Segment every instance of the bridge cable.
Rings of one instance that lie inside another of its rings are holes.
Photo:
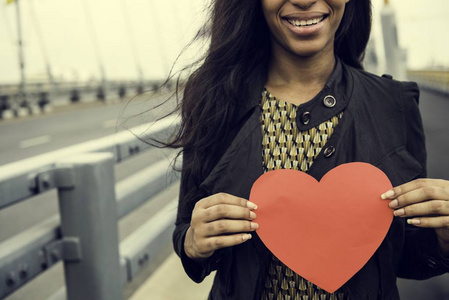
[[[125,23],[130,44],[131,49],[133,56],[137,72],[138,72],[138,78],[141,84],[143,81],[144,75],[141,62],[139,53],[137,47],[136,41],[133,30],[132,29],[132,25],[131,20],[129,16],[129,11],[128,6],[126,2],[128,0],[120,0],[123,10],[122,8],[122,13]]]
[[[37,38],[40,50],[41,53],[45,64],[48,78],[52,86],[54,85],[54,78],[52,72],[49,55],[48,54],[48,50],[46,46],[45,42],[41,29],[40,23],[37,17],[37,16],[34,5],[33,0],[29,0],[29,11],[31,18],[31,20],[34,24],[34,28]]]
[[[154,16],[149,19],[152,19],[154,27],[156,31],[158,44],[158,50],[160,53],[161,62],[164,72],[165,72],[164,77],[170,75],[170,67],[166,58],[165,54],[167,53],[166,50],[164,43],[164,39],[162,35],[161,34],[160,22],[158,16],[158,12],[155,6],[154,1],[155,0],[149,0],[150,8],[151,8],[151,12]]]
[[[102,82],[103,89],[106,81],[106,75],[103,61],[100,52],[99,44],[98,43],[98,37],[95,28],[93,20],[88,4],[88,0],[83,0],[83,5],[85,17],[88,24],[88,28],[94,50],[100,73]]]

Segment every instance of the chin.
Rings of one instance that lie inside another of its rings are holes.
[[[318,45],[314,44],[308,45],[304,45],[308,42],[303,42],[302,45],[297,45],[293,47],[290,47],[286,50],[292,54],[296,56],[305,57],[312,57],[316,55],[322,54],[327,51],[326,50],[324,45]]]
[[[297,56],[302,57],[312,57],[319,53],[320,52],[312,49],[300,49],[291,51],[291,53]]]

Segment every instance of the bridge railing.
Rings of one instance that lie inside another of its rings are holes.
[[[59,106],[77,102],[109,101],[110,100],[122,99],[129,95],[139,94],[150,90],[154,90],[162,84],[162,80],[148,80],[144,81],[120,81],[94,82],[56,82],[52,84],[48,82],[27,83],[22,95],[17,84],[0,84],[0,119],[6,119],[18,116],[25,116],[29,114],[37,114],[48,109],[52,106]],[[166,87],[170,89],[172,84],[168,83]]]
[[[133,134],[126,131],[118,133],[113,136],[63,149],[0,167],[0,210],[52,189],[57,189],[60,213],[31,228],[0,243],[0,299],[3,299],[58,262],[62,260],[65,268],[66,292],[68,300],[107,300],[122,299],[122,288],[124,283],[132,281],[138,273],[147,263],[170,240],[176,212],[177,199],[168,199],[167,204],[139,228],[119,244],[118,239],[117,221],[163,190],[170,184],[178,180],[176,173],[169,173],[171,157],[157,162],[115,184],[113,164],[151,147],[137,139],[134,135],[147,135],[158,138],[167,136],[178,123],[174,116],[153,124],[140,126],[132,129]]]
[[[407,76],[409,80],[416,81],[420,87],[438,92],[449,93],[449,70],[407,70]]]

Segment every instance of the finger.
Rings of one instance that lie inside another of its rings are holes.
[[[225,193],[218,193],[203,199],[199,202],[201,207],[206,209],[207,208],[220,204],[226,204],[239,206],[244,207],[246,207],[253,210],[257,209],[257,205],[243,198],[242,198],[232,195]]]
[[[427,216],[431,215],[436,216],[444,216],[449,215],[449,202],[442,200],[432,200],[406,206],[398,209],[394,211],[394,216],[404,217],[423,216]]]
[[[439,179],[433,179],[423,178],[421,179],[417,179],[398,186],[388,191],[381,195],[381,199],[394,199],[399,196],[405,193],[427,186],[433,186],[443,188],[449,188],[449,182],[445,180]]]
[[[241,244],[252,238],[251,234],[245,233],[239,233],[239,234],[210,237],[201,241],[201,242],[197,243],[197,248],[200,253],[208,253],[222,248],[229,247]]]
[[[202,219],[205,222],[210,222],[221,219],[228,219],[249,220],[253,220],[256,218],[256,214],[248,208],[240,206],[225,204],[219,204],[214,206],[213,206],[203,210],[202,213],[203,214]]]
[[[417,227],[430,228],[444,228],[449,229],[449,216],[441,216],[437,217],[425,217],[408,219],[406,223],[413,225]]]
[[[417,189],[412,190],[399,196],[394,200],[390,202],[389,207],[394,208],[403,207],[412,204],[422,202],[428,200],[441,199],[445,199],[449,200],[449,190],[447,189],[435,186],[425,186]]]
[[[209,237],[226,234],[244,232],[250,232],[255,230],[259,228],[258,224],[254,222],[238,220],[230,220],[224,219],[226,220],[220,220],[204,224],[202,227],[196,230],[196,233],[200,235]]]

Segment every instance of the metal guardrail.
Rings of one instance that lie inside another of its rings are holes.
[[[409,80],[416,81],[421,88],[429,89],[434,91],[441,92],[449,94],[449,70],[407,70],[407,76]]]
[[[10,294],[59,261],[64,260],[68,299],[98,300],[107,299],[121,299],[122,295],[121,287],[124,282],[131,281],[148,260],[159,251],[162,241],[168,241],[172,233],[176,210],[176,199],[172,200],[146,223],[118,245],[117,220],[124,216],[164,189],[169,184],[177,180],[175,174],[167,174],[169,161],[160,161],[121,181],[114,186],[113,164],[148,147],[132,134],[125,131],[110,137],[70,147],[0,167],[0,209],[32,197],[53,188],[57,188],[60,207],[60,214],[49,219],[30,229],[8,239],[0,244],[0,300]],[[173,126],[177,126],[176,118],[168,118],[150,126],[145,125],[132,129],[137,136],[143,133],[153,136],[167,133]],[[65,293],[58,291],[59,297]]]
[[[147,135],[158,138],[163,138],[167,134],[166,129],[177,124],[176,117],[165,119],[153,124],[152,123],[146,124],[133,128],[129,131],[123,131],[110,136],[54,151],[50,152],[17,162],[4,165],[0,167],[0,209],[44,192],[55,187],[56,182],[55,178],[57,171],[55,168],[55,164],[58,160],[78,154],[92,152],[112,152],[114,156],[114,160],[118,162],[149,147],[150,146],[135,137],[138,136]]]

